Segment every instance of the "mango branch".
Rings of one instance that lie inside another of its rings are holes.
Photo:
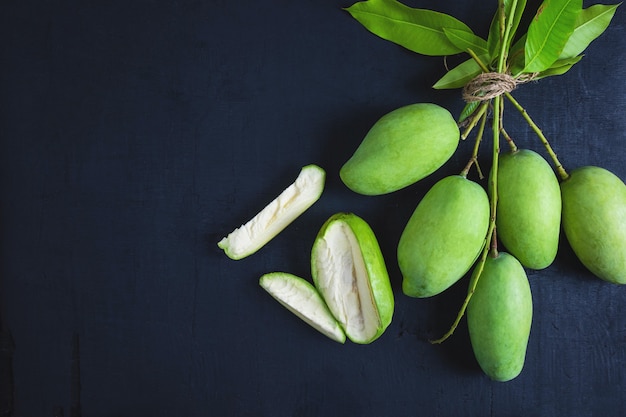
[[[561,180],[566,180],[569,176],[543,133],[527,112],[511,94],[510,92],[513,88],[509,86],[505,86],[500,93],[495,93],[494,99],[504,95],[520,113],[525,120],[541,141],[553,162],[556,170]],[[485,74],[480,75],[486,75],[488,74],[495,75],[499,73],[488,73],[489,69],[487,67],[480,59],[472,49],[467,49],[468,53],[480,67]],[[464,92],[464,97],[467,100],[468,93]],[[517,148],[512,144],[513,149]]]
[[[517,151],[518,149],[516,145],[513,140],[504,128],[503,125],[500,130],[500,131],[502,135],[508,143],[511,150],[513,152]]]
[[[486,123],[487,117],[487,112],[482,112],[481,119],[479,129],[476,138],[471,158],[463,170],[460,175],[465,177],[467,176],[472,165],[475,165],[480,179],[484,178],[482,171],[478,162],[478,153],[480,144],[482,140]]]
[[[514,15],[507,17],[504,2],[503,0],[499,0],[500,15],[499,16],[500,25],[501,29],[500,30],[501,46],[498,63],[498,72],[503,73],[508,56],[509,41],[514,19]],[[510,10],[514,12],[516,9],[518,0],[512,0]],[[504,27],[504,30],[501,28]]]
[[[490,217],[489,226],[483,244],[480,258],[471,277],[469,289],[455,320],[448,331],[441,338],[429,341],[432,344],[440,344],[452,336],[464,315],[475,290],[483,270],[488,255],[491,251],[493,257],[497,255],[496,215],[498,196],[497,188],[498,168],[498,158],[500,150],[499,144],[500,140],[500,132],[502,124],[502,97],[496,97],[494,100],[494,114],[498,114],[498,117],[494,117],[492,126],[493,134],[492,163],[493,163],[492,172],[490,179],[491,194],[490,201]],[[484,126],[485,118],[481,123],[481,128],[480,135]]]
[[[495,235],[496,227],[496,217],[498,198],[498,170],[499,166],[500,140],[500,131],[502,127],[503,115],[503,100],[501,95],[494,100],[494,114],[498,115],[498,117],[494,117],[493,124],[493,138],[492,161],[492,166],[490,178],[490,187],[491,191],[490,202],[491,206],[490,207],[491,213],[490,226],[492,226],[492,248],[497,247],[496,234]]]
[[[484,113],[485,114],[489,104],[486,100],[480,104],[478,109],[473,114],[468,125],[461,135],[461,139],[464,140],[470,135],[472,131],[479,122]]]
[[[541,130],[532,119],[525,109],[515,99],[510,93],[504,93],[507,98],[519,112],[539,138],[548,153],[550,157],[553,161],[556,170],[561,180],[565,180],[570,177],[564,168],[560,162],[556,154],[553,150],[547,139]]]

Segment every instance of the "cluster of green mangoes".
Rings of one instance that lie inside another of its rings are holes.
[[[467,319],[471,342],[477,360],[484,372],[495,380],[505,381],[517,377],[524,365],[533,312],[531,292],[525,269],[544,269],[554,261],[558,251],[561,228],[578,258],[593,274],[611,283],[626,284],[626,185],[619,177],[601,167],[589,166],[576,169],[560,182],[550,164],[538,153],[528,148],[499,154],[496,181],[497,192],[468,178],[466,173],[446,176],[435,183],[419,202],[399,238],[397,259],[402,275],[402,289],[407,296],[424,298],[437,295],[449,288],[472,270],[473,293],[467,306]],[[387,114],[374,124],[352,156],[340,169],[340,177],[348,188],[363,195],[379,195],[393,192],[413,184],[439,169],[456,151],[461,137],[457,122],[445,108],[429,103],[406,105]],[[486,246],[492,244],[490,231],[495,228],[501,246],[482,262],[478,262]]]

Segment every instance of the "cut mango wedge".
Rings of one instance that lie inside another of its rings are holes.
[[[340,343],[344,343],[346,339],[346,335],[337,321],[330,312],[327,306],[314,286],[304,279],[289,273],[279,272],[267,273],[261,277],[259,282],[261,287],[284,306],[299,317],[304,321],[328,337]]]
[[[295,181],[261,211],[249,221],[232,232],[217,244],[226,254],[231,259],[238,260],[246,257],[256,252],[276,236],[319,199],[323,191],[325,180],[325,171],[317,165],[306,165],[301,171]]]

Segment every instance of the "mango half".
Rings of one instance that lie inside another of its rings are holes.
[[[419,203],[408,221],[398,243],[397,255],[399,266],[403,276],[402,288],[405,294],[412,297],[429,297],[439,294],[454,284],[467,273],[477,258],[484,244],[489,224],[490,212],[488,195],[480,185],[460,175],[453,175],[441,179],[430,189]]]
[[[498,236],[508,251],[518,259],[524,267],[535,269],[547,268],[554,260],[557,254],[560,234],[561,216],[561,195],[558,179],[548,162],[540,155],[532,150],[522,149],[500,155],[498,170],[498,199],[496,224]]]
[[[567,239],[577,257],[593,274],[602,279],[615,284],[626,284],[626,186],[620,178],[606,169],[594,166],[585,166],[573,170],[567,179],[561,183],[561,189],[563,205],[562,224]]]
[[[488,256],[472,297],[467,308],[467,320],[471,344],[477,361],[482,369],[491,379],[504,382],[513,379],[519,375],[523,369],[531,327],[533,311],[532,297],[529,283],[523,267],[515,257],[505,252],[500,252],[495,258]],[[475,268],[472,279],[476,279],[478,269]]]
[[[442,166],[452,155],[457,148],[460,136],[459,127],[449,111],[437,105],[429,103],[416,103],[399,108],[383,116],[372,126],[357,149],[340,170],[340,176],[345,185],[354,192],[366,195],[378,195],[390,193],[408,186],[422,179]]]
[[[391,322],[394,308],[394,298],[386,266],[377,240],[371,228],[363,219],[352,213],[337,213],[329,218],[322,226],[312,248],[311,267],[313,281],[329,309],[351,341],[361,344],[369,343],[380,337]]]

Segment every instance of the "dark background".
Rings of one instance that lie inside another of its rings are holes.
[[[333,0],[210,1],[182,0],[1,0],[0,5],[0,295],[1,306],[0,381],[1,415],[22,417],[205,416],[615,416],[626,410],[626,289],[595,279],[574,257],[565,241],[553,266],[529,275],[535,308],[526,364],[521,376],[508,383],[494,383],[481,373],[472,353],[464,320],[452,338],[439,347],[427,341],[444,334],[456,315],[467,287],[467,277],[441,296],[421,300],[404,297],[394,251],[403,227],[422,194],[438,179],[460,171],[469,158],[473,141],[462,142],[454,157],[435,174],[409,188],[385,196],[367,197],[351,193],[339,180],[338,171],[376,119],[399,106],[416,102],[436,102],[458,115],[463,105],[458,91],[436,91],[429,88],[445,71],[443,59],[419,56],[371,35],[342,9],[352,2]],[[393,322],[381,338],[370,345],[337,344],[301,322],[258,287],[261,274],[281,269],[308,278],[310,249],[321,224],[336,211],[353,211],[368,221],[378,235],[395,290],[396,306]],[[601,165],[625,179],[626,11],[620,8],[607,32],[587,49],[585,58],[565,75],[525,85],[513,93],[544,131],[568,170],[581,165]],[[215,243],[251,217],[295,179],[301,167],[314,162],[327,170],[326,189],[319,202],[255,255],[240,261],[229,260]],[[447,12],[467,23],[484,37],[497,2],[414,0],[405,4]],[[509,105],[504,124],[520,145],[545,153],[536,137]],[[489,151],[480,154],[488,168]]]

